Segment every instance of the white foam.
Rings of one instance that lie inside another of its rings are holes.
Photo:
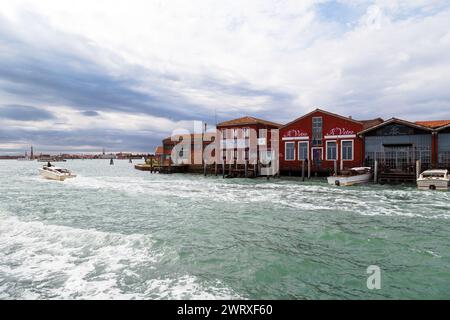
[[[0,214],[0,275],[8,279],[8,283],[0,287],[0,298],[5,299],[11,298],[32,299],[50,298],[55,299],[142,299],[150,298],[161,299],[183,297],[201,298],[232,297],[231,291],[225,289],[205,287],[199,284],[197,278],[187,275],[174,278],[147,280],[145,286],[136,291],[123,290],[119,282],[121,276],[133,276],[140,283],[138,274],[133,271],[143,267],[147,270],[162,256],[152,250],[153,242],[150,236],[138,234],[128,235],[91,230],[85,230],[62,226],[48,225],[38,221],[25,222],[5,214]],[[22,286],[18,292],[16,287]]]

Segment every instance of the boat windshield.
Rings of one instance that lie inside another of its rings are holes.
[[[423,177],[426,178],[443,178],[445,177],[445,173],[437,172],[430,172],[426,173],[423,173]]]

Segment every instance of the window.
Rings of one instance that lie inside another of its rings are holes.
[[[327,149],[326,156],[326,160],[338,160],[337,153],[337,142],[335,141],[328,141],[326,142],[327,146],[326,151]]]
[[[266,138],[267,134],[267,129],[259,129],[259,138]]]
[[[322,117],[313,117],[312,120],[312,145],[315,146],[320,146],[322,145],[323,127],[323,122]]]
[[[249,138],[249,128],[245,128],[243,129],[244,135],[245,138]]]
[[[236,140],[237,136],[237,129],[234,128],[233,131],[233,136]]]
[[[299,142],[298,145],[299,154],[298,155],[298,160],[307,160],[310,158],[308,157],[309,143],[307,142]]]
[[[285,160],[292,161],[290,160],[295,160],[295,143],[293,142],[286,142],[285,145]]]
[[[346,140],[342,141],[342,159],[345,161],[350,161],[354,160],[353,147],[353,140]]]

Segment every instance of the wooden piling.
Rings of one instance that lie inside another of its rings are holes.
[[[378,183],[378,160],[375,160],[374,165],[374,183]]]
[[[248,162],[246,159],[244,166],[245,178],[248,178]]]
[[[308,161],[308,179],[312,178],[311,177],[311,161]]]
[[[337,166],[338,168],[337,160],[334,160],[334,175],[337,175],[338,173]]]
[[[417,180],[420,176],[421,172],[421,162],[422,161],[418,160],[416,162],[416,178]]]
[[[301,175],[302,177],[302,181],[305,181],[305,160],[302,160],[302,171]]]

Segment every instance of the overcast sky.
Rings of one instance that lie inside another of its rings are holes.
[[[100,152],[102,148],[112,151],[138,151],[151,152],[175,128],[188,127],[191,120],[204,120],[214,125],[216,113],[218,122],[245,115],[251,115],[282,123],[293,119],[317,107],[361,119],[381,116],[386,119],[394,116],[412,120],[450,118],[450,0],[343,0],[339,1],[279,0],[211,1],[207,0],[77,1],[48,0],[30,1],[0,0],[0,153],[23,152],[32,143],[38,151]]]

